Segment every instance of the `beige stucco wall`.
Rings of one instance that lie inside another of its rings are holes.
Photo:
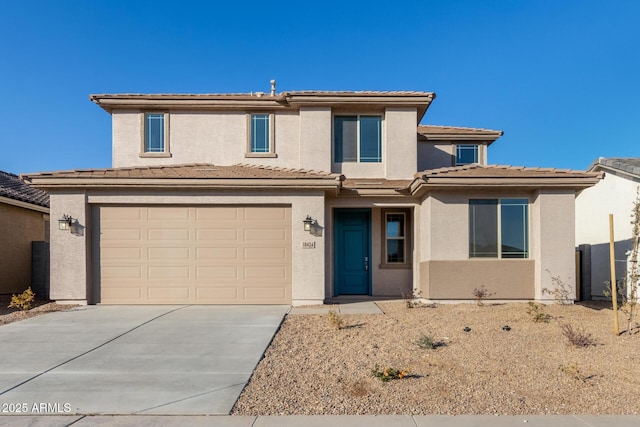
[[[584,262],[591,262],[591,296],[597,298],[604,297],[603,292],[606,288],[605,282],[610,281],[609,238],[609,214],[613,214],[614,220],[615,256],[616,261],[616,276],[619,281],[624,277],[627,266],[625,252],[632,247],[632,235],[631,214],[639,183],[629,176],[620,176],[607,172],[603,180],[594,186],[584,190],[576,196],[576,231],[575,242],[576,246],[583,244],[591,244],[591,259]]]
[[[96,260],[91,258],[92,239],[96,240],[96,231],[91,228],[91,206],[110,204],[174,204],[197,205],[245,204],[250,205],[270,204],[291,205],[292,211],[292,295],[293,305],[320,303],[324,300],[324,285],[325,251],[323,234],[313,235],[303,230],[303,219],[310,214],[322,228],[325,222],[324,213],[324,193],[318,190],[306,192],[292,192],[285,194],[273,191],[215,192],[120,192],[89,192],[86,196],[82,193],[78,194],[51,194],[52,215],[59,218],[65,213],[79,219],[81,224],[86,225],[83,236],[74,235],[70,233],[52,229],[51,242],[51,298],[58,300],[70,300],[91,301],[91,294],[87,292],[87,287],[95,293],[92,275],[97,267]],[[315,242],[315,249],[303,249],[303,242]]]
[[[79,225],[74,228],[75,232],[59,230],[57,220],[51,221],[50,240],[50,299],[60,301],[76,301],[83,304],[87,299],[87,287],[90,282],[90,264],[89,260],[91,249],[89,244],[90,218],[88,214],[86,196],[84,192],[61,192],[59,193],[50,193],[50,212],[51,218],[58,219],[68,215],[77,220]]]
[[[416,160],[417,156],[417,134],[416,129],[417,117],[417,113],[416,109],[387,108],[385,112],[385,140],[383,144],[383,154],[386,153],[385,170],[385,177],[388,179],[399,179],[410,178],[417,170]]]
[[[0,202],[0,294],[6,294],[24,292],[31,284],[31,241],[45,241],[45,222],[49,216],[44,213]]]
[[[170,157],[140,157],[143,134],[143,112],[130,110],[114,110],[112,114],[112,167],[200,163],[210,163],[222,165],[230,165],[240,163],[337,172],[353,178],[411,178],[417,169],[416,109],[388,108],[383,114],[383,163],[332,163],[332,132],[334,111],[330,107],[320,108],[302,107],[300,111],[278,111],[274,113],[275,140],[274,144],[276,157],[247,157],[247,112],[225,112],[169,111],[169,139]],[[347,114],[368,113],[372,111],[339,111]]]
[[[429,298],[430,281],[438,278],[437,286],[443,289],[449,286],[468,290],[474,276],[478,279],[474,288],[483,285],[496,294],[492,297],[498,299],[527,298],[532,297],[538,300],[554,299],[552,295],[543,293],[544,288],[553,289],[558,283],[551,278],[558,277],[568,286],[570,292],[575,292],[574,213],[574,192],[569,190],[539,191],[535,192],[511,190],[498,192],[493,191],[462,192],[454,193],[432,192],[421,202],[420,211],[419,262],[421,266],[416,284],[425,297]],[[473,198],[529,198],[529,216],[530,258],[525,260],[514,259],[504,260],[469,259],[468,252],[469,238],[468,201]],[[451,274],[447,275],[445,269],[451,267]],[[511,292],[506,292],[507,286],[513,286]],[[487,283],[479,283],[480,277]],[[474,297],[469,293],[468,298]],[[449,261],[441,263],[435,261]]]
[[[332,117],[331,108],[327,107],[301,107],[300,112],[299,141],[300,165],[304,165],[306,169],[321,171],[330,171],[332,159],[332,127],[331,129]],[[288,143],[293,143],[297,139],[291,138]]]

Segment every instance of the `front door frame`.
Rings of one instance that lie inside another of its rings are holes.
[[[333,214],[334,223],[333,232],[333,263],[334,267],[333,282],[333,292],[334,296],[345,295],[372,295],[372,219],[371,208],[335,208]],[[364,250],[368,259],[366,271],[366,291],[355,293],[343,293],[339,286],[340,281],[338,276],[341,272],[339,266],[338,258],[342,256],[340,245],[344,238],[340,221],[338,219],[339,213],[347,214],[351,213],[366,214],[366,222],[365,226],[366,236],[366,247]]]

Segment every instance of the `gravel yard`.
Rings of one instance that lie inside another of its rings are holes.
[[[613,336],[611,306],[599,304],[565,306],[559,305],[545,306],[544,310],[551,316],[549,323],[535,323],[527,312],[528,304],[515,303],[479,306],[468,304],[426,306],[409,309],[401,302],[378,303],[385,315],[341,315],[347,326],[338,330],[332,327],[326,314],[288,315],[231,413],[240,415],[355,414],[640,414],[640,334]],[[569,345],[560,326],[567,323],[592,335],[595,345],[576,347]],[[370,375],[376,365],[383,368],[410,369],[410,376],[384,382]],[[415,343],[424,333],[443,345],[434,349],[422,349]],[[627,327],[621,316],[621,331]],[[510,331],[502,330],[508,324]]]
[[[46,300],[38,300],[34,301],[31,310],[21,310],[14,308],[8,308],[8,306],[11,301],[11,295],[0,295],[0,325],[6,324],[43,314],[56,311],[63,311],[75,307],[75,305],[62,305]]]

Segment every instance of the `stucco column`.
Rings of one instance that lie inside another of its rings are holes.
[[[87,303],[87,286],[88,280],[87,265],[87,258],[89,250],[89,219],[86,196],[85,192],[72,192],[58,193],[52,192],[50,196],[50,286],[50,298],[59,302],[66,301],[82,304]],[[67,214],[75,220],[70,230],[60,230],[57,221]]]
[[[296,197],[292,207],[292,305],[320,304],[324,301],[325,295],[325,241],[327,222],[325,218],[325,200],[323,192],[315,195]],[[305,231],[303,221],[309,215],[315,222],[311,232]]]
[[[568,296],[572,301],[575,296],[575,282],[576,278],[575,267],[575,193],[571,190],[540,190],[536,193],[534,202],[531,208],[531,247],[532,257],[535,261],[535,300],[554,300],[554,295],[543,291],[545,288],[551,291],[568,292]]]

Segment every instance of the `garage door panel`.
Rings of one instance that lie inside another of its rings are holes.
[[[196,232],[196,240],[201,241],[234,241],[234,242],[238,240],[238,231],[234,228],[229,229],[221,228],[211,228],[205,229],[199,228]]]
[[[188,241],[190,229],[152,228],[148,228],[148,241]]]
[[[253,304],[262,303],[289,304],[291,300],[291,228],[290,207],[213,206],[149,207],[100,207],[100,247],[101,303],[162,304]]]
[[[206,247],[204,248],[200,247],[196,248],[196,260],[224,261],[233,260],[238,260],[238,249],[234,247],[222,246],[220,247]]]
[[[238,267],[234,266],[223,266],[215,267],[210,266],[206,267],[196,267],[196,279],[235,279],[239,278]]]
[[[244,248],[244,259],[247,261],[276,260],[286,261],[289,256],[287,248],[279,247],[274,247],[271,245],[266,245],[262,247],[254,247]]]
[[[238,208],[232,207],[217,207],[216,209],[204,208],[196,208],[196,219],[199,221],[206,222],[206,220],[214,220],[213,223],[219,223],[222,221],[237,221],[239,218],[239,212],[242,212]]]
[[[148,247],[148,258],[150,261],[159,260],[189,260],[189,248],[172,247],[169,246],[165,247]]]
[[[172,220],[174,219],[185,220],[189,219],[190,209],[186,207],[179,208],[175,207],[169,207],[165,208],[159,207],[155,207],[155,208],[147,210],[147,218],[150,220]]]
[[[182,287],[148,287],[147,292],[148,298],[151,302],[155,300],[173,301],[176,300],[189,300],[189,289]]]

